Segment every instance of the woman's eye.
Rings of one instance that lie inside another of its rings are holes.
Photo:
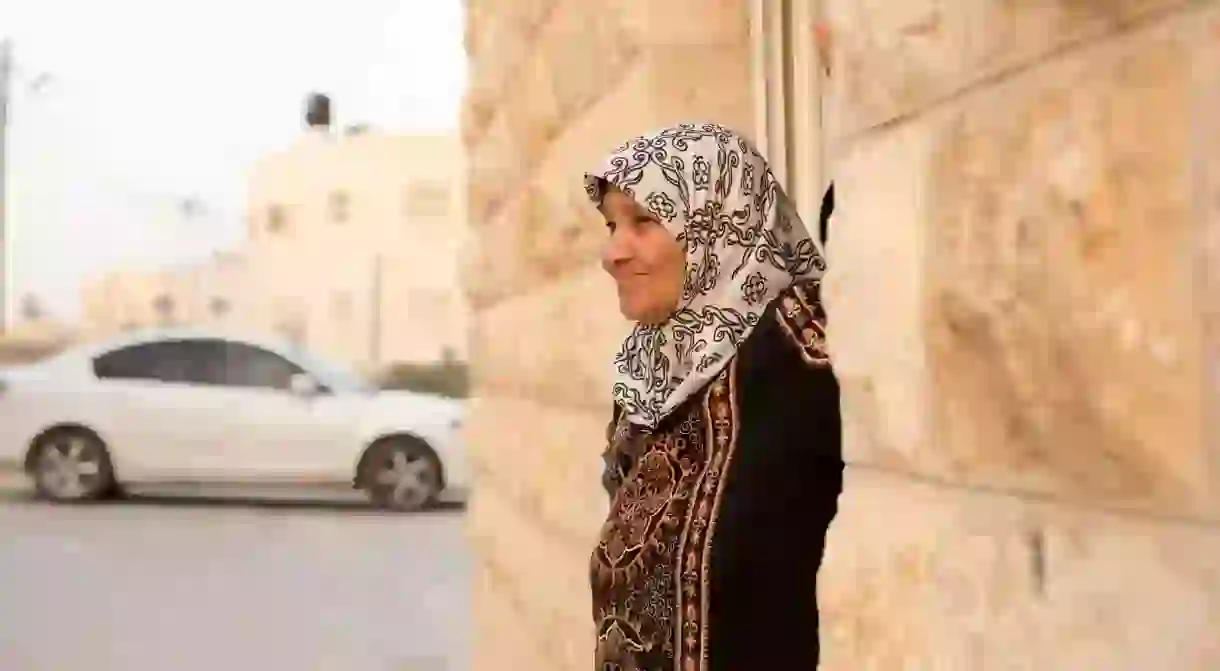
[[[609,233],[612,234],[616,231],[616,226],[615,222],[611,221],[606,221],[605,225]]]

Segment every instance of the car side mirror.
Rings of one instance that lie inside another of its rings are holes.
[[[321,393],[321,385],[310,375],[303,373],[297,373],[290,378],[289,389],[292,394],[304,398],[311,398]]]

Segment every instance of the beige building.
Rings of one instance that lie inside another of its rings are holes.
[[[83,292],[85,320],[89,330],[98,335],[107,335],[130,329],[191,325],[228,326],[240,324],[251,319],[254,310],[245,299],[251,285],[251,272],[244,254],[240,252],[223,252],[205,261],[180,267],[142,271],[131,270],[111,272],[86,285]]]
[[[1220,271],[1220,2],[861,2],[857,0],[754,0],[588,3],[572,0],[468,1],[467,45],[472,72],[464,122],[474,247],[465,282],[474,309],[471,347],[477,385],[471,433],[479,479],[468,522],[477,553],[474,669],[591,669],[591,623],[586,566],[607,503],[597,480],[609,407],[609,359],[626,326],[614,315],[611,287],[593,261],[602,233],[581,192],[580,172],[628,135],[684,119],[713,119],[754,133],[810,216],[827,175],[834,177],[840,207],[832,228],[827,296],[833,353],[842,386],[849,476],[820,582],[826,669],[1220,669],[1220,395],[1213,381],[1220,341],[1216,310]],[[819,25],[829,34],[825,54],[814,43]]]
[[[291,339],[328,355],[371,369],[396,361],[426,362],[466,356],[466,302],[458,284],[457,258],[466,230],[461,147],[453,136],[395,136],[369,130],[340,132],[310,130],[288,148],[255,164],[249,177],[248,238],[240,248],[196,265],[148,272],[115,272],[88,286],[84,299],[88,321],[100,332],[175,324],[204,325]]]
[[[448,354],[464,359],[466,352],[466,301],[459,288],[457,260],[466,230],[461,146],[454,136],[395,136],[367,130],[356,132],[309,131],[285,152],[267,157],[253,168],[249,184],[249,255],[262,276],[262,314],[269,328],[323,351],[372,366],[394,361],[436,361]]]

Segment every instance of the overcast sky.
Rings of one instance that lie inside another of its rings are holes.
[[[289,144],[300,131],[303,97],[314,89],[332,94],[338,123],[364,122],[402,132],[454,130],[465,81],[461,0],[315,0],[0,0],[0,36],[14,39],[17,67],[10,112],[9,176],[10,279],[16,295],[37,293],[56,314],[71,318],[78,314],[80,281],[113,267],[179,263],[235,242],[240,238],[246,170],[259,156]],[[210,213],[188,227],[176,213],[175,201],[195,194],[208,204]]]

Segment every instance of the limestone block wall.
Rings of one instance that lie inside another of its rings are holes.
[[[1217,260],[1220,254],[1220,3],[1147,0],[1018,3],[984,0],[887,2],[826,0],[823,11],[834,35],[827,152],[838,195],[826,292],[832,350],[843,387],[850,475],[821,581],[828,669],[1220,669],[1220,450],[1217,446]]]
[[[908,0],[823,0],[820,7],[834,40],[825,109],[827,167],[839,194],[826,289],[832,348],[844,395],[848,481],[821,578],[826,669],[1220,669],[1220,392],[1220,75],[1220,0]],[[597,481],[608,384],[607,358],[626,327],[613,314],[611,288],[592,260],[603,233],[580,191],[579,173],[625,135],[693,116],[751,127],[749,23],[745,0],[632,1],[593,6],[573,0],[467,1],[471,90],[464,109],[472,238],[463,280],[474,311],[470,345],[477,386],[469,435],[479,479],[468,518],[477,556],[473,669],[586,669],[591,662],[586,559],[606,506]]]
[[[473,311],[470,344],[475,389],[469,433],[478,481],[469,509],[469,529],[478,559],[475,586],[474,670],[581,669],[590,667],[592,636],[587,569],[589,556],[607,504],[600,486],[600,456],[609,415],[609,360],[627,326],[616,314],[612,285],[595,264],[596,252],[605,232],[584,197],[581,173],[628,136],[674,122],[706,118],[745,128],[752,122],[748,12],[745,0],[671,0],[665,3],[636,0],[592,5],[578,0],[467,0],[467,41],[471,84],[464,107],[463,131],[468,161],[468,199],[473,243],[465,255],[464,283]]]

